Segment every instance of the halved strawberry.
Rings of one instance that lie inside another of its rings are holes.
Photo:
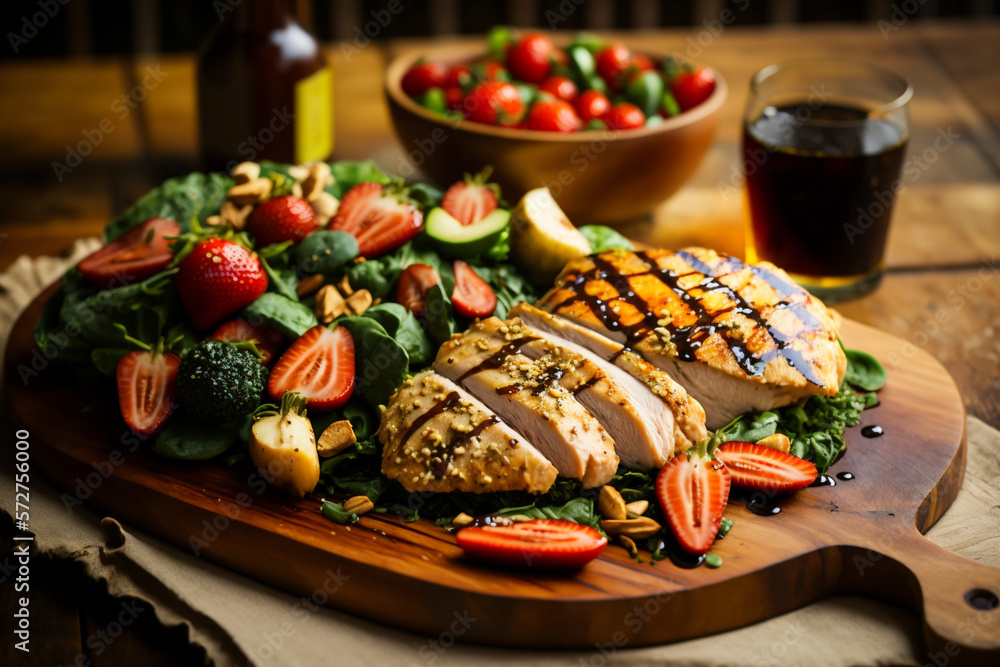
[[[198,244],[180,264],[176,279],[176,285],[186,310],[194,326],[200,330],[205,329],[253,302],[266,291],[268,280],[258,256],[234,241],[211,238]]]
[[[435,285],[440,282],[440,278],[434,268],[425,264],[412,264],[404,269],[397,284],[396,293],[396,301],[419,317],[423,312],[428,291]]]
[[[451,297],[453,305],[457,313],[470,319],[488,317],[493,313],[497,305],[497,297],[487,282],[481,277],[464,261],[456,260],[453,265],[455,277],[455,287]]]
[[[338,212],[329,226],[332,230],[342,230],[352,234],[358,240],[360,256],[370,258],[383,254],[404,244],[419,233],[423,224],[423,215],[413,204],[406,200],[401,190],[396,186],[385,188],[379,183],[365,182],[352,187],[342,198]]]
[[[732,441],[723,444],[716,449],[715,456],[723,461],[731,474],[733,486],[742,489],[775,493],[794,491],[805,487],[812,483],[818,475],[817,469],[813,463],[773,448],[748,442]]]
[[[289,196],[270,198],[256,207],[250,216],[247,225],[250,232],[255,237],[257,248],[287,241],[298,243],[318,228],[315,210],[303,197]]]
[[[302,395],[309,409],[320,411],[330,411],[343,406],[351,396],[355,380],[355,352],[353,338],[346,328],[340,326],[332,330],[318,324],[307,331],[282,354],[271,372],[268,382],[268,392],[274,401],[280,401],[286,391],[295,391]]]
[[[464,180],[456,183],[449,187],[442,200],[441,207],[464,226],[470,225],[480,220],[498,207],[499,185],[487,182],[492,169],[488,167],[474,176],[466,174]]]
[[[80,261],[76,268],[85,279],[103,288],[121,286],[143,280],[165,269],[174,258],[169,248],[173,240],[165,237],[175,237],[181,232],[177,222],[171,219],[158,217],[148,219],[140,225],[126,232],[106,245]]]
[[[175,402],[178,370],[181,360],[176,354],[151,351],[131,351],[121,358],[116,369],[116,376],[120,410],[126,423],[133,432],[144,436],[154,436],[162,430]]]
[[[246,341],[254,343],[261,356],[261,363],[268,367],[273,361],[284,344],[284,336],[278,331],[264,324],[253,326],[246,319],[238,318],[223,323],[208,337],[213,340],[236,342]]]
[[[707,553],[716,537],[729,494],[730,486],[730,475],[724,463],[698,454],[679,454],[668,462],[661,470],[656,479],[656,493],[663,512],[681,547],[689,553],[698,555]]]

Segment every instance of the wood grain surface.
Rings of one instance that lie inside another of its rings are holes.
[[[68,493],[186,549],[196,545],[209,559],[294,593],[309,594],[337,571],[348,581],[330,599],[329,604],[387,624],[432,635],[463,609],[487,621],[469,628],[469,641],[535,647],[583,647],[626,638],[632,647],[690,638],[752,623],[796,608],[826,595],[852,591],[888,598],[923,615],[929,651],[957,642],[962,662],[987,664],[1000,658],[1000,614],[974,610],[964,598],[974,590],[1000,591],[1000,571],[950,554],[921,537],[951,503],[961,483],[965,459],[964,412],[958,392],[946,371],[926,353],[917,351],[892,370],[877,407],[863,413],[862,425],[879,424],[887,431],[881,439],[865,439],[855,427],[847,432],[848,452],[831,472],[852,472],[855,477],[836,486],[810,488],[780,501],[781,513],[770,518],[753,515],[736,499],[726,508],[735,528],[712,549],[723,558],[724,567],[683,569],[666,560],[654,565],[635,562],[616,545],[578,573],[555,574],[530,570],[498,570],[464,559],[452,536],[426,519],[409,524],[391,515],[366,515],[356,526],[339,526],[321,518],[318,497],[295,501],[254,486],[252,468],[171,463],[148,454],[122,425],[113,394],[86,392],[53,367],[23,383],[17,367],[32,361],[31,331],[44,299],[39,297],[16,324],[7,352],[6,378],[14,422],[32,431],[35,465]],[[901,346],[901,340],[848,320],[841,331],[846,344],[888,359]],[[629,611],[646,605],[669,611],[669,622],[635,623]],[[79,415],[71,421],[51,419],[56,405],[61,413]],[[560,632],[552,632],[551,618],[560,617]]]

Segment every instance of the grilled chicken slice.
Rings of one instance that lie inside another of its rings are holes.
[[[673,456],[688,449],[708,437],[703,407],[668,375],[623,346],[590,330],[525,303],[519,303],[509,311],[509,316],[515,317],[553,343],[585,358],[600,368],[624,392],[627,405],[622,407],[632,418],[632,422],[618,431],[592,409],[615,440],[617,452],[623,464],[631,468],[646,469],[662,467]]]
[[[669,374],[705,408],[708,428],[719,428],[746,411],[770,409],[795,402],[814,394],[835,395],[846,370],[846,358],[838,343],[835,322],[823,304],[793,283],[786,273],[766,261],[751,266],[704,248],[689,248],[675,253],[667,250],[631,251],[611,250],[570,262],[556,280],[556,286],[536,305],[632,349]]]
[[[383,445],[382,472],[389,478],[398,480],[408,492],[440,492],[463,491],[476,493],[520,490],[544,494],[557,478],[557,470],[535,448],[502,422],[480,402],[449,380],[431,371],[426,371],[404,383],[392,398],[383,414],[378,436]]]
[[[452,339],[442,346],[433,365],[434,370],[458,383],[481,401],[536,447],[564,476],[582,480],[585,487],[596,487],[608,483],[617,470],[618,462],[613,440],[594,416],[562,382],[582,391],[590,380],[601,381],[605,375],[593,366],[585,368],[583,359],[570,360],[551,354],[543,354],[535,359],[521,352],[524,347],[539,340],[517,322],[507,324],[495,317],[473,324],[467,332]]]

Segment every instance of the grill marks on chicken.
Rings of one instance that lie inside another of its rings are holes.
[[[541,308],[584,326],[631,349],[671,375],[706,407],[709,428],[721,426],[743,411],[776,407],[815,393],[830,395],[837,393],[847,363],[836,341],[836,324],[824,305],[792,282],[783,271],[767,263],[748,266],[734,258],[699,248],[691,248],[675,253],[661,249],[641,252],[609,251],[571,262],[561,273],[554,288],[538,304]],[[717,378],[709,369],[724,375]]]
[[[618,462],[613,440],[598,420],[579,400],[580,394],[606,380],[605,373],[581,357],[569,354],[536,335],[516,319],[506,323],[495,317],[473,324],[467,332],[448,341],[441,347],[433,367],[439,373],[459,383],[536,447],[565,476],[581,480],[586,488],[599,486],[609,481],[617,470]]]
[[[382,473],[398,481],[409,491],[449,492],[454,491],[478,492],[521,490],[537,493],[546,492],[557,476],[556,468],[532,446],[477,400],[451,381],[428,370],[404,383],[392,398],[383,415],[378,435],[383,445]]]

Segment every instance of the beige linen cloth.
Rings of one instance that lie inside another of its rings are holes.
[[[80,508],[69,514],[51,488],[36,475],[32,477],[31,523],[37,552],[83,561],[91,577],[106,580],[112,595],[131,595],[151,603],[164,625],[187,624],[193,641],[203,646],[216,665],[369,665],[383,667],[422,665],[594,665],[699,665],[921,665],[930,662],[922,646],[920,623],[913,615],[879,601],[850,596],[832,598],[746,628],[671,645],[613,651],[529,651],[456,644],[447,632],[433,639],[395,630],[326,607],[304,613],[300,598],[272,588],[204,560],[138,530]],[[964,485],[954,505],[928,534],[933,541],[961,555],[1000,567],[1000,433],[971,416],[968,421],[969,462]],[[18,312],[45,286],[55,280],[69,264],[97,246],[96,238],[78,242],[70,259],[21,257],[0,279],[0,351],[6,348],[6,336]],[[13,432],[3,400],[1,507],[9,515],[14,496],[10,468]],[[295,567],[275,553],[275,567]],[[44,609],[32,609],[32,614],[45,614]],[[558,632],[558,619],[554,619],[553,632]]]

